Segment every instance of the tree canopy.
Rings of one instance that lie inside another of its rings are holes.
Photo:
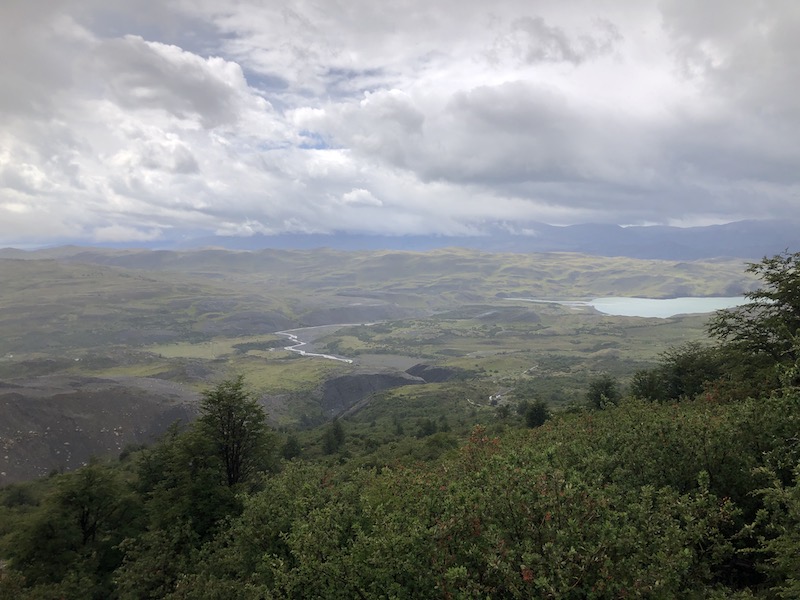
[[[756,274],[763,282],[762,287],[745,295],[749,302],[736,308],[719,312],[709,321],[708,330],[710,334],[725,343],[732,344],[744,351],[755,355],[766,354],[778,363],[795,362],[798,358],[798,331],[800,327],[800,252],[785,253],[763,258],[759,263],[750,263],[746,271]]]
[[[256,471],[267,467],[271,446],[271,441],[264,411],[250,391],[246,391],[243,376],[230,379],[226,379],[204,393],[200,408],[201,415],[198,421],[199,428],[211,440],[224,467],[224,475],[228,486],[233,486],[248,481]]]

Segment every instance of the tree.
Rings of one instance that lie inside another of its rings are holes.
[[[423,438],[437,433],[438,428],[435,422],[428,418],[423,419],[419,419],[417,422],[417,430],[416,434],[415,434],[417,438]]]
[[[645,369],[637,371],[632,377],[630,385],[630,394],[635,398],[654,401],[666,400],[664,379],[660,367],[655,369]]]
[[[550,417],[550,413],[548,409],[547,403],[541,400],[535,400],[535,401],[528,403],[524,414],[525,418],[525,423],[527,427],[532,428],[538,427],[544,424]]]
[[[760,288],[745,295],[749,302],[736,308],[717,312],[708,325],[709,333],[723,342],[734,345],[747,354],[758,355],[766,354],[777,363],[794,363],[798,358],[798,333],[800,329],[800,252],[792,253],[785,252],[769,258],[765,257],[759,263],[750,263],[746,271],[758,275],[764,285]]]
[[[506,419],[510,416],[511,412],[511,407],[506,404],[497,407],[496,412],[498,418],[502,420]]]
[[[656,401],[671,400],[696,397],[704,391],[709,383],[718,381],[726,371],[722,354],[719,348],[707,346],[696,342],[689,342],[682,345],[670,348],[660,354],[660,365],[652,370],[638,371],[632,378],[630,390],[632,395],[638,398]]]
[[[200,408],[201,415],[198,421],[198,428],[213,442],[215,450],[222,462],[227,485],[231,487],[249,480],[256,471],[265,468],[268,464],[271,447],[271,440],[266,421],[266,415],[263,409],[253,397],[251,393],[245,390],[243,375],[232,379],[224,380],[211,389],[204,392]]]
[[[326,429],[323,438],[323,452],[326,454],[331,454],[339,450],[344,443],[345,437],[345,432],[338,418],[335,418]]]
[[[281,450],[281,454],[285,460],[290,460],[300,455],[302,450],[298,438],[294,434],[290,434],[288,437]]]
[[[11,564],[25,577],[28,584],[61,586],[52,597],[63,597],[70,578],[84,588],[81,598],[108,597],[111,574],[123,558],[117,546],[124,538],[138,532],[140,510],[118,472],[95,463],[73,472],[59,477],[55,487],[16,532],[10,550]]]
[[[209,434],[198,427],[190,427],[182,432],[176,423],[162,437],[158,444],[142,453],[138,463],[138,491],[145,500],[150,530],[163,530],[186,525],[191,531],[198,544],[213,536],[219,523],[227,516],[238,513],[241,508],[234,489],[228,485],[224,472],[224,465],[215,442]]]
[[[621,394],[617,380],[613,377],[607,374],[603,374],[590,382],[587,398],[589,405],[595,408],[602,409],[611,404],[617,404],[621,398]]]

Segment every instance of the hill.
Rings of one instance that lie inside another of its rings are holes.
[[[110,428],[94,399],[104,394],[140,399],[151,381],[171,382],[191,393],[234,371],[248,376],[275,426],[313,426],[337,414],[366,409],[373,398],[407,396],[419,407],[459,387],[443,381],[419,381],[404,371],[417,363],[468,373],[488,410],[488,396],[518,388],[560,404],[573,393],[581,393],[585,375],[609,371],[625,379],[654,360],[660,347],[701,336],[703,319],[640,320],[611,317],[559,306],[518,303],[508,298],[580,299],[606,295],[675,296],[737,295],[755,286],[738,260],[677,262],[595,257],[577,254],[497,254],[458,249],[425,252],[367,252],[262,250],[254,252],[220,250],[186,251],[115,250],[67,247],[14,254],[17,258],[0,260],[0,320],[5,335],[0,339],[0,382],[13,386],[18,402],[0,406],[0,419],[11,423],[11,413],[24,405],[39,407],[2,435],[7,445],[18,431],[42,432],[62,413],[58,393],[33,392],[50,388],[53,376],[69,381],[106,381],[103,394],[70,395],[71,413],[82,415],[84,432]],[[15,443],[8,452],[8,464],[28,465],[13,472],[16,479],[78,464],[92,454],[105,455],[119,450],[99,437],[87,436],[85,449],[75,461],[50,450],[34,451]],[[130,429],[144,432],[124,439],[124,443],[138,443],[162,428],[174,408],[162,393],[154,393],[147,408],[131,412]],[[290,342],[275,333],[296,327],[307,352],[344,357],[352,363],[307,357],[283,349]],[[404,392],[401,387],[413,382],[416,392]],[[378,408],[376,418],[393,418]],[[54,442],[76,444],[72,436]]]
[[[599,224],[556,226],[534,222],[505,227],[499,224],[485,229],[478,236],[384,236],[341,233],[327,234],[307,234],[255,235],[251,237],[208,237],[182,241],[177,247],[185,249],[213,246],[239,250],[278,249],[311,249],[326,248],[349,251],[372,251],[385,249],[422,252],[450,247],[466,248],[485,252],[524,253],[574,252],[601,256],[672,260],[698,260],[719,257],[732,257],[756,260],[800,245],[800,228],[797,222],[767,220],[763,221],[742,221],[718,225],[687,227],[653,226],[626,226]]]

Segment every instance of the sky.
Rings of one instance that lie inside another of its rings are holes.
[[[477,235],[493,231],[535,235],[536,222],[563,225],[581,223],[696,226],[748,219],[795,219],[800,207],[800,3],[793,0],[393,0],[4,0],[0,5],[0,220],[0,245],[30,245],[63,242],[148,243],[202,236],[337,232],[388,235]]]

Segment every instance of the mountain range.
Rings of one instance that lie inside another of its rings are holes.
[[[575,252],[600,256],[620,256],[644,259],[693,260],[723,257],[757,259],[800,247],[800,221],[753,220],[717,225],[684,228],[668,226],[624,226],[603,224],[586,224],[566,226],[556,226],[538,223],[527,226],[523,230],[497,226],[487,229],[483,235],[465,236],[422,235],[392,236],[341,233],[327,234],[282,234],[269,236],[259,234],[248,237],[199,237],[176,243],[171,249],[187,249],[205,247],[218,247],[241,250],[253,250],[265,248],[286,249],[311,249],[324,247],[339,250],[393,250],[424,251],[448,247],[461,247],[490,252]]]

